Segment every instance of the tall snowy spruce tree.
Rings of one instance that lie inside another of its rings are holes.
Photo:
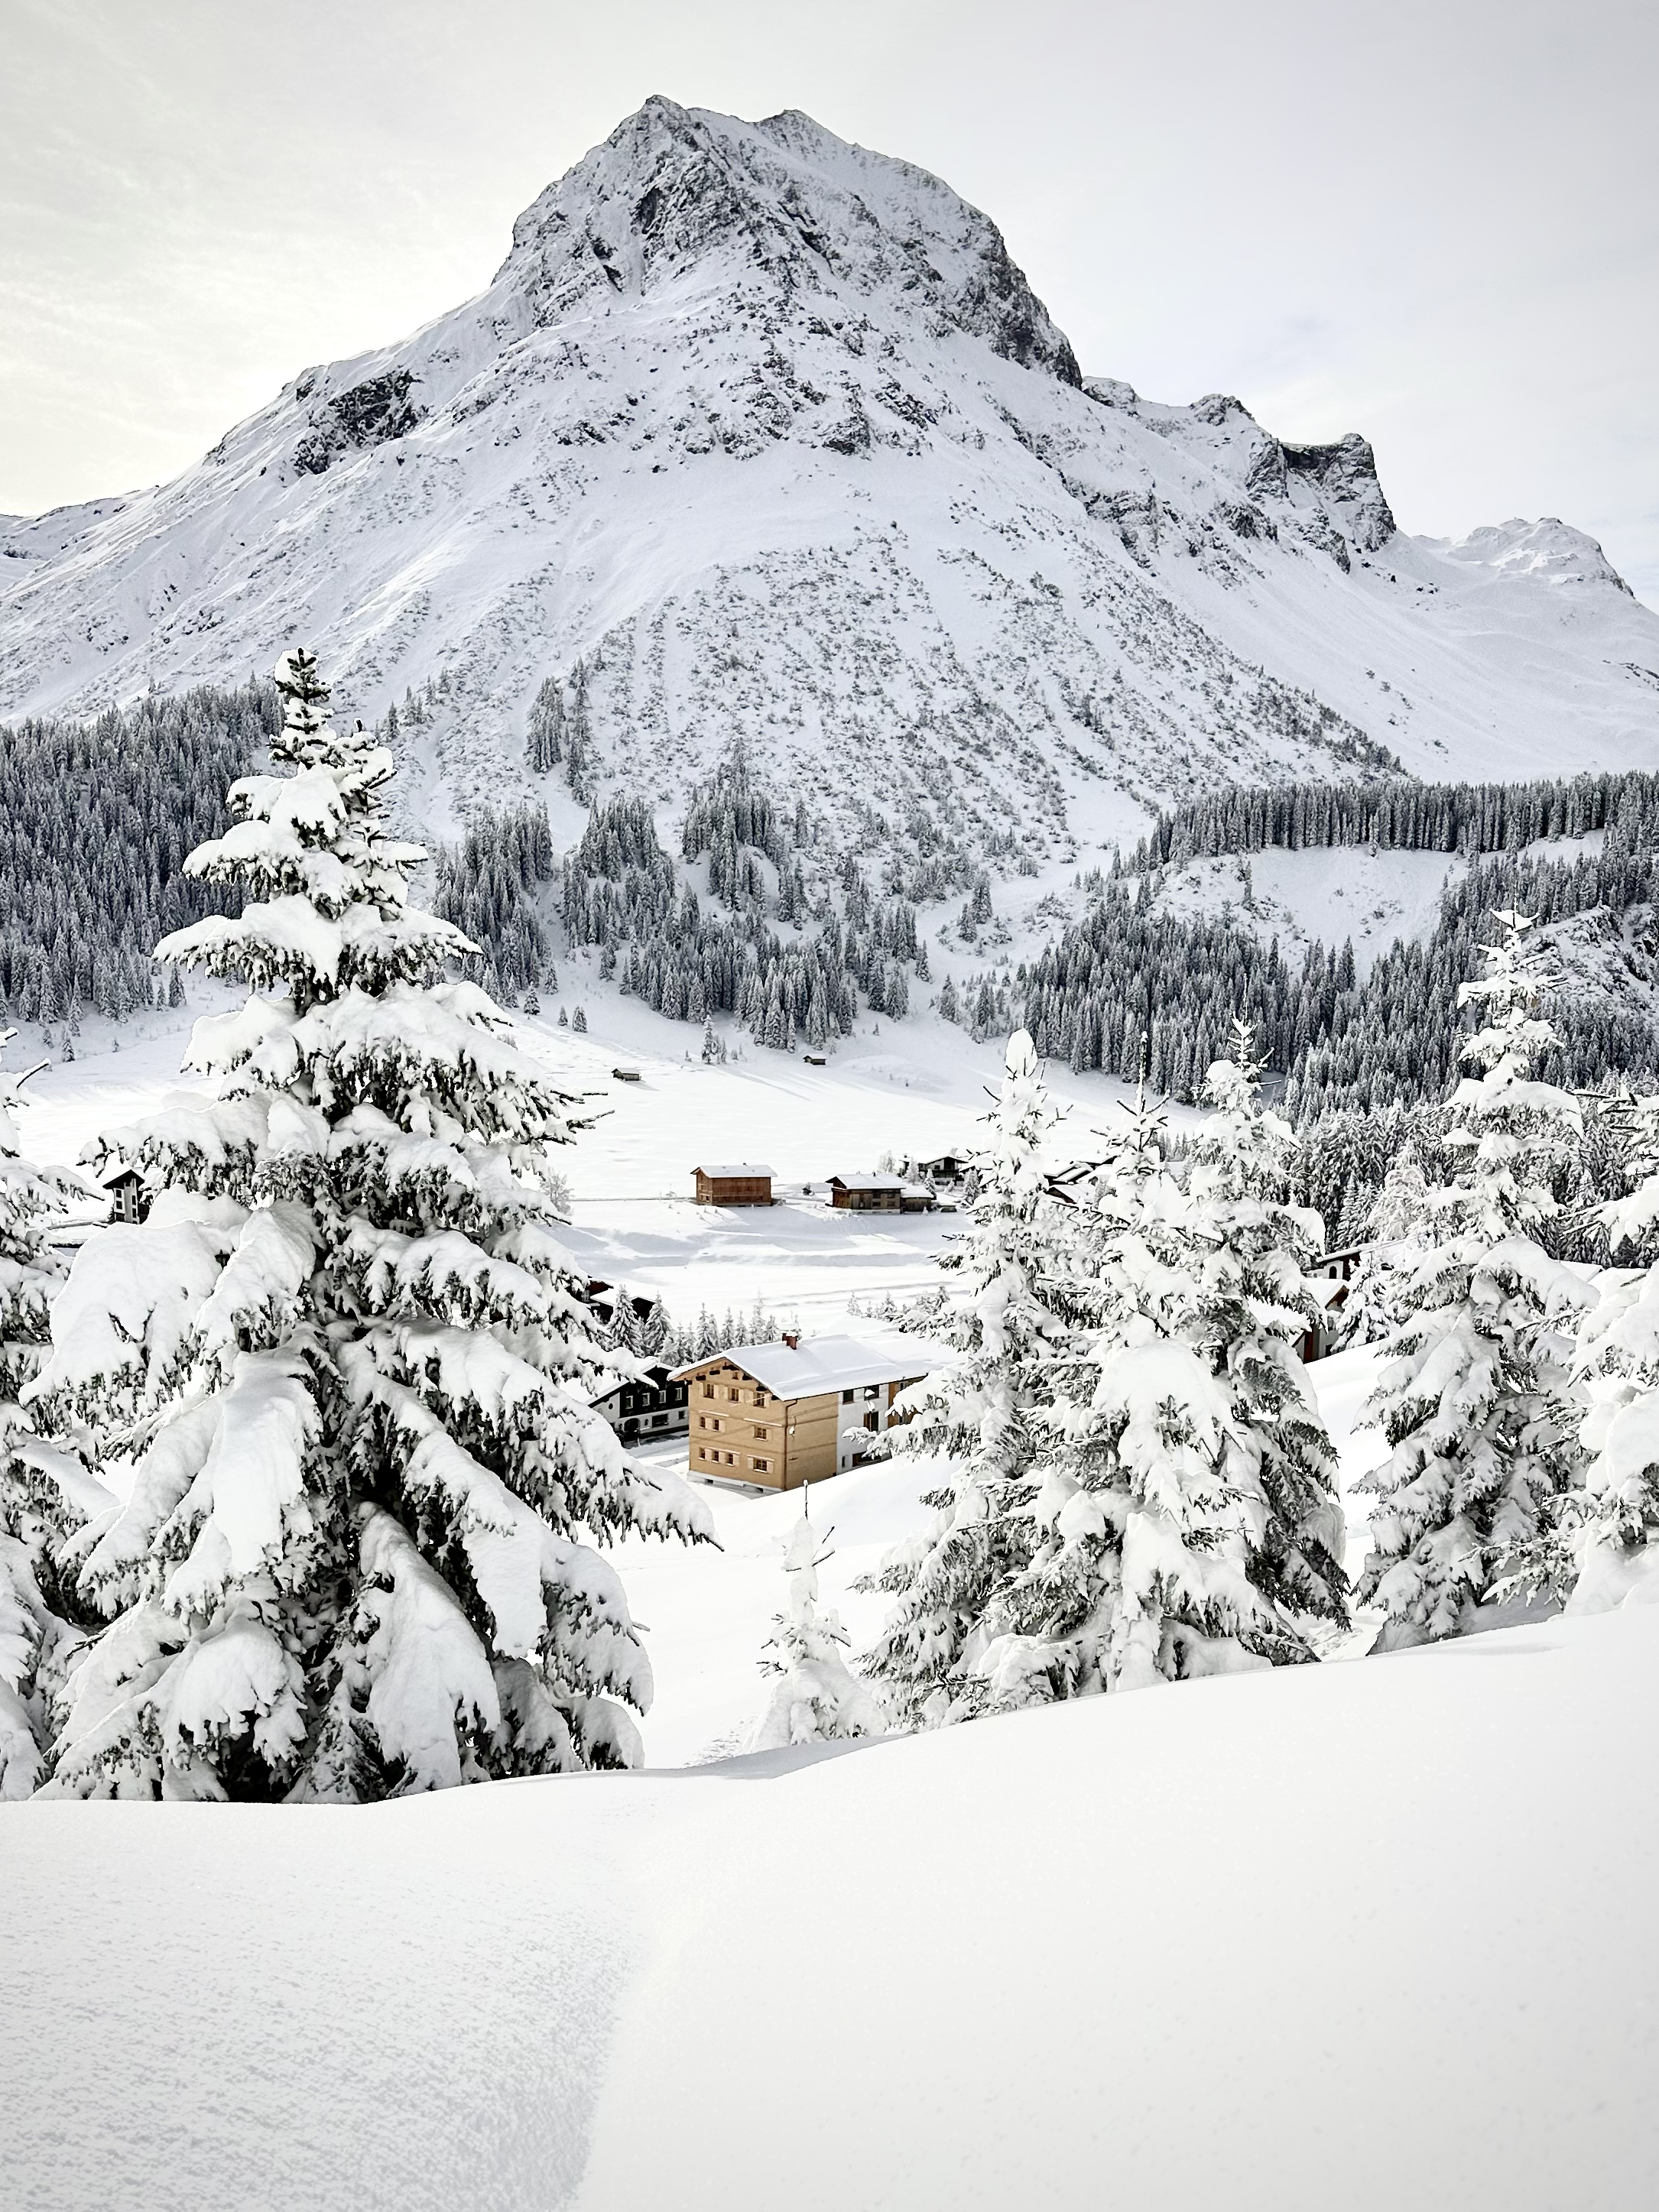
[[[803,1492],[803,1513],[787,1538],[784,1565],[787,1588],[787,1611],[774,1617],[774,1630],[760,1666],[769,1684],[767,1703],[755,1726],[748,1748],[756,1751],[779,1749],[810,1741],[848,1739],[883,1733],[884,1723],[870,1690],[848,1665],[845,1652],[849,1640],[836,1612],[819,1610],[817,1569],[830,1554],[823,1547],[829,1534],[811,1523],[808,1497]]]
[[[1206,1084],[1212,1110],[1198,1133],[1184,1191],[1166,1170],[1162,1115],[1139,1102],[1085,1183],[1056,1259],[1056,1296],[1072,1326],[1045,1364],[1046,1433],[1032,1560],[994,1601],[994,1638],[980,1665],[994,1705],[1006,1706],[1309,1658],[1308,1619],[1346,1617],[1334,1455],[1304,1383],[1297,1343],[1315,1314],[1302,1270],[1317,1246],[1314,1222],[1286,1201],[1291,1132],[1261,1106],[1246,1036],[1238,1037],[1235,1060],[1213,1064]]]
[[[941,1263],[954,1279],[945,1315],[951,1358],[902,1403],[913,1418],[890,1433],[894,1454],[938,1462],[943,1480],[925,1498],[935,1517],[925,1532],[895,1550],[863,1586],[890,1591],[896,1600],[866,1662],[895,1717],[905,1725],[934,1725],[982,1710],[989,1692],[976,1668],[992,1634],[987,1614],[997,1595],[1030,1559],[1044,1371],[1066,1325],[1051,1304],[1048,1285],[1057,1212],[1043,1147],[1057,1120],[1030,1036],[1021,1030],[1008,1043],[1002,1089],[970,1165],[977,1183],[969,1231]]]
[[[1460,988],[1460,1002],[1478,1005],[1485,1018],[1462,1053],[1481,1073],[1460,1081],[1449,1103],[1449,1146],[1468,1158],[1454,1183],[1425,1188],[1418,1200],[1419,1223],[1401,1258],[1392,1296],[1402,1317],[1389,1341],[1370,1409],[1390,1444],[1390,1458],[1360,1486],[1376,1496],[1358,1595],[1387,1615],[1376,1648],[1386,1650],[1462,1632],[1510,1563],[1523,1560],[1548,1524],[1552,1500],[1573,1485],[1579,1454],[1567,1401],[1574,1323],[1591,1294],[1581,1278],[1548,1257],[1535,1232],[1558,1211],[1551,1184],[1567,1170],[1581,1120],[1571,1095],[1532,1079],[1531,1068],[1554,1034],[1537,1012],[1540,972],[1526,939],[1530,917],[1500,909],[1501,942],[1486,948],[1486,975]]]
[[[50,1304],[63,1283],[63,1265],[46,1241],[46,1231],[64,1218],[70,1178],[40,1170],[21,1155],[15,1119],[21,1078],[0,1073],[0,1801],[28,1796],[39,1782],[51,1695],[79,1640],[71,1570],[66,1581],[65,1547],[89,1515],[112,1503],[73,1455],[38,1434],[37,1417],[23,1406],[48,1346]],[[14,1033],[0,1030],[0,1049]]]
[[[165,941],[159,957],[242,980],[250,988],[240,1010],[197,1024],[191,1064],[216,1079],[216,1096],[184,1100],[106,1141],[143,1173],[149,1218],[124,1237],[130,1276],[147,1253],[182,1312],[132,1357],[110,1352],[135,1413],[131,1501],[88,1550],[79,1585],[113,1620],[84,1653],[66,1685],[49,1790],[60,1794],[349,1800],[491,1778],[629,1764],[650,1672],[617,1577],[584,1539],[641,1528],[693,1539],[707,1533],[697,1500],[633,1472],[589,1399],[608,1359],[550,1218],[550,1152],[570,1135],[568,1102],[512,1043],[502,1012],[472,983],[441,980],[473,948],[454,927],[408,904],[408,879],[423,854],[390,835],[384,809],[392,757],[362,732],[338,732],[325,717],[327,695],[309,654],[289,653],[277,665],[285,716],[271,774],[234,785],[233,828],[196,852],[191,872],[240,889],[240,915],[211,917]],[[130,1341],[118,1312],[99,1312],[97,1239],[84,1247],[41,1387],[86,1396],[110,1345]]]

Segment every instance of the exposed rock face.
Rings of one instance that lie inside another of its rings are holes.
[[[799,797],[836,843],[951,843],[997,862],[1071,862],[1138,823],[1141,808],[1226,781],[1415,769],[1476,775],[1646,757],[1659,731],[1659,623],[1625,593],[1591,543],[1557,525],[1513,525],[1443,547],[1397,533],[1364,440],[1285,446],[1225,394],[1166,408],[1110,380],[1080,380],[1073,354],[988,218],[922,170],[848,144],[795,112],[750,124],[653,99],[525,210],[489,288],[402,343],[303,374],[172,484],[0,529],[0,712],[96,705],[147,688],[240,675],[300,635],[319,648],[356,714],[430,693],[404,742],[422,805],[435,814],[536,789],[524,752],[528,706],[550,676],[582,690],[587,781],[629,786],[670,807],[737,736],[787,802]]]
[[[295,448],[295,465],[306,472],[322,474],[335,453],[349,447],[364,448],[401,436],[415,427],[421,416],[410,397],[414,378],[409,369],[398,369],[368,380],[324,401],[313,418],[313,427]],[[311,396],[307,389],[296,386],[296,397],[302,399]]]
[[[1365,438],[1352,432],[1334,444],[1311,446],[1284,445],[1286,471],[1313,484],[1352,544],[1366,552],[1379,550],[1394,534],[1397,525],[1378,482],[1373,450]]]

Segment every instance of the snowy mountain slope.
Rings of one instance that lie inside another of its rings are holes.
[[[654,98],[526,210],[491,286],[404,343],[305,373],[171,485],[0,527],[0,712],[92,706],[148,687],[242,676],[296,634],[317,645],[355,711],[372,717],[436,680],[424,718],[406,732],[419,819],[439,829],[478,799],[524,793],[526,713],[544,678],[586,676],[596,775],[676,806],[690,780],[740,734],[787,798],[803,794],[840,842],[945,830],[995,856],[1017,842],[1056,864],[1139,822],[1142,808],[1229,780],[1352,775],[1397,758],[1418,772],[1494,776],[1646,760],[1659,733],[1659,617],[1632,599],[1592,543],[1559,523],[1513,524],[1450,544],[1398,533],[1363,439],[1307,449],[1280,443],[1226,398],[1161,408],[1103,379],[1082,382],[1070,350],[987,219],[924,172],[849,145],[794,112],[750,125]]]

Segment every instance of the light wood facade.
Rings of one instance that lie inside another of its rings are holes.
[[[874,1436],[891,1424],[893,1400],[918,1376],[896,1376],[786,1398],[768,1389],[729,1354],[718,1354],[683,1372],[689,1384],[689,1474],[694,1478],[718,1479],[783,1491],[826,1479],[854,1463],[859,1448],[843,1441],[843,1431],[854,1427]]]

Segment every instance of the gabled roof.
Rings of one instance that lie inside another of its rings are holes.
[[[933,1339],[895,1334],[862,1340],[842,1336],[803,1340],[795,1349],[781,1341],[731,1347],[678,1369],[672,1379],[682,1379],[717,1361],[730,1362],[779,1399],[793,1400],[860,1386],[923,1376],[940,1363],[943,1349]]]
[[[860,1174],[848,1176],[835,1176],[830,1178],[830,1186],[851,1190],[899,1190],[903,1188],[903,1178],[895,1174]]]
[[[746,1164],[709,1165],[699,1164],[693,1171],[712,1179],[770,1177],[774,1172],[770,1166],[763,1164]]]

